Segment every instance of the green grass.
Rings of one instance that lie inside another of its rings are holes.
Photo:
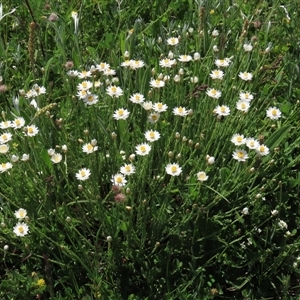
[[[297,23],[300,12],[296,2],[282,7],[280,1],[162,1],[121,1],[49,1],[48,5],[34,0],[21,2],[10,0],[2,3],[3,16],[0,20],[0,103],[1,107],[0,134],[0,251],[0,299],[68,299],[295,299],[300,298],[299,273],[299,236],[300,212],[298,207],[300,178],[299,133],[300,94],[299,83],[299,51],[300,33]],[[129,100],[134,93],[141,93],[147,101],[168,106],[156,122],[148,122],[155,110]],[[93,85],[88,91],[98,101],[90,106],[78,96],[78,87],[86,79]],[[121,187],[114,186],[112,179],[126,163],[135,168],[135,172],[120,179]],[[245,144],[237,145],[232,141],[235,134],[254,139],[261,153]],[[236,108],[241,92],[253,95],[248,112]],[[69,70],[81,72],[92,70],[91,76],[83,79],[70,76]],[[161,135],[158,140],[149,143],[145,136],[146,131],[156,131]],[[128,118],[117,120],[112,116],[121,108],[129,112]],[[152,147],[142,155],[136,154],[136,147],[144,142]],[[142,68],[121,66],[127,60],[143,62]],[[116,74],[107,75],[99,69],[105,61]],[[223,79],[213,79],[210,74],[217,69],[224,71]],[[109,95],[112,86],[123,90],[119,98]],[[228,116],[218,116],[218,106],[230,108]],[[216,67],[217,59],[229,59],[228,67]],[[177,106],[187,110],[185,117],[173,114]],[[171,68],[161,67],[168,57],[176,62]],[[266,111],[275,107],[278,118],[269,118]],[[236,150],[247,150],[247,156],[239,151],[242,162],[233,157]],[[160,88],[151,87],[152,79],[165,84]],[[191,55],[191,62],[181,62],[180,55]],[[178,38],[178,44],[173,46],[166,42],[171,37]],[[212,89],[222,93],[217,99],[210,96]],[[254,76],[248,81],[242,79],[245,71]],[[17,127],[16,118],[23,118],[25,124]],[[21,208],[26,210],[26,217],[17,214]],[[248,52],[243,49],[249,43],[254,48]],[[175,176],[171,176],[169,164],[173,164]],[[14,227],[20,221],[23,232]],[[198,172],[205,172],[204,177],[197,177]]]

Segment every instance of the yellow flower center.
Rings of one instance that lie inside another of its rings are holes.
[[[238,152],[237,153],[237,154],[239,158],[242,158],[246,155],[242,152],[240,151]]]
[[[30,134],[34,132],[32,131],[34,131],[32,127],[28,127],[28,133],[30,133]]]
[[[113,93],[116,93],[117,90],[116,87],[112,87],[111,90]]]
[[[171,168],[171,172],[174,173],[178,172],[177,171],[177,166],[172,166]]]
[[[140,149],[141,152],[146,152],[146,147],[145,146],[141,146]]]
[[[181,107],[179,107],[178,110],[179,113],[182,113],[183,112],[183,108]]]
[[[6,134],[3,134],[2,137],[3,140],[7,140],[8,139]]]
[[[24,231],[23,227],[20,226],[18,229],[19,233],[21,233],[21,235]]]
[[[226,109],[223,105],[221,108],[221,112],[223,113],[227,110]]]
[[[241,106],[242,109],[245,109],[246,108],[246,104],[244,103],[242,103]]]
[[[155,134],[152,130],[149,134],[149,135],[152,140],[155,136]]]
[[[154,122],[155,121],[158,119],[157,115],[152,115],[151,118]]]
[[[273,116],[276,116],[277,114],[277,110],[273,109],[271,112]]]
[[[81,177],[85,177],[86,176],[86,172],[85,171],[81,171],[80,173]]]
[[[118,112],[119,115],[122,116],[124,115],[124,110],[120,109]]]
[[[95,99],[94,98],[92,95],[89,95],[87,98],[88,101],[91,102]]]
[[[122,183],[122,178],[121,177],[117,177],[116,180],[117,183]]]
[[[1,164],[1,166],[4,170],[6,167],[6,163]]]
[[[240,135],[239,137],[238,135],[237,140],[239,143],[242,142],[243,139]]]
[[[162,103],[158,103],[157,106],[159,109],[162,109],[163,106]]]
[[[125,170],[129,172],[131,169],[130,165],[126,165],[125,168]]]
[[[88,143],[87,148],[89,151],[93,149],[93,147],[90,143],[89,145]]]

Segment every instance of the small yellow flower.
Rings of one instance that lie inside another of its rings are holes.
[[[212,9],[211,11],[210,9],[210,13],[211,15],[215,13],[216,12]]]
[[[42,287],[46,285],[45,280],[44,279],[40,279],[37,281],[37,285],[40,287]]]

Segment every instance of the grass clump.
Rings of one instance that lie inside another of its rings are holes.
[[[298,294],[299,256],[298,226],[300,221],[297,203],[300,179],[299,166],[299,31],[295,24],[300,12],[294,3],[283,7],[280,2],[256,1],[220,1],[165,1],[163,5],[128,1],[86,1],[52,2],[26,1],[22,5],[12,0],[2,5],[0,52],[1,56],[0,189],[1,221],[0,242],[2,250],[0,296],[16,299],[192,299],[279,299],[292,299]]]

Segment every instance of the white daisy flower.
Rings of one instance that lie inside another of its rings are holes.
[[[249,52],[251,52],[253,48],[254,47],[250,44],[252,43],[246,44],[246,42],[243,46],[244,51]]]
[[[277,120],[278,119],[281,117],[281,112],[278,108],[274,107],[269,107],[266,111],[266,113],[267,117],[273,120]]]
[[[77,90],[82,91],[82,90],[86,91],[92,88],[93,87],[93,83],[90,81],[84,81],[80,83],[77,86]]]
[[[247,113],[250,107],[250,102],[249,102],[245,100],[239,100],[238,102],[237,100],[236,107],[237,109],[245,113]]]
[[[164,68],[171,68],[172,66],[176,64],[176,60],[175,59],[171,59],[167,58],[168,59],[164,59],[160,60],[159,65]]]
[[[237,149],[233,152],[233,154],[232,155],[234,159],[238,160],[240,162],[244,162],[249,158],[247,152],[245,150]]]
[[[30,157],[30,155],[28,154],[23,154],[21,160],[22,161],[28,161]]]
[[[41,87],[36,84],[34,84],[32,90],[35,91],[37,97],[38,96],[42,94],[45,94],[46,92],[46,88],[43,86],[41,86]]]
[[[9,162],[5,163],[0,164],[0,173],[2,173],[6,171],[7,171],[7,170],[12,168],[12,164]]]
[[[247,138],[246,141],[246,145],[248,148],[253,150],[254,148],[254,150],[258,148],[256,147],[259,147],[260,143],[259,145],[259,141],[253,138]]]
[[[86,105],[93,105],[97,103],[98,101],[98,96],[94,94],[87,94],[85,98],[83,100]]]
[[[131,164],[126,164],[120,168],[120,173],[124,174],[125,175],[130,175],[135,173],[135,167]]]
[[[143,156],[148,155],[151,149],[151,146],[149,144],[145,143],[141,144],[140,144],[135,147],[136,149],[136,154]]]
[[[10,121],[2,121],[0,124],[0,128],[2,129],[6,129],[11,127],[12,126],[12,122]]]
[[[160,116],[160,114],[158,113],[151,113],[148,117],[148,121],[153,124],[157,122],[159,120]]]
[[[219,117],[222,116],[226,116],[230,115],[230,108],[228,106],[224,105],[220,106],[218,106],[214,109],[214,113],[218,115]]]
[[[242,145],[246,143],[246,137],[245,139],[244,135],[236,134],[235,133],[231,139],[231,142],[235,144],[237,146],[238,146]]]
[[[108,95],[110,95],[112,97],[119,98],[122,94],[123,96],[123,91],[120,87],[116,86],[109,86],[106,90]]]
[[[77,174],[76,172],[76,178],[79,180],[83,181],[88,179],[91,174],[90,170],[86,168],[83,168],[79,170]]]
[[[139,104],[143,103],[145,99],[144,95],[143,95],[139,93],[136,93],[132,95],[129,99],[130,101],[134,103]]]
[[[85,70],[81,72],[78,72],[78,78],[82,79],[87,78],[92,76],[91,71],[87,71]]]
[[[0,134],[0,144],[4,144],[8,142],[12,139],[12,134],[8,132],[5,133],[4,132],[1,136]]]
[[[165,168],[167,174],[171,175],[172,176],[179,176],[181,174],[182,170],[182,168],[176,163],[169,163]]]
[[[152,108],[153,108],[155,112],[159,113],[164,112],[166,111],[168,107],[167,105],[160,102],[156,103],[154,103]]]
[[[230,65],[231,61],[229,58],[224,58],[226,59],[219,59],[215,60],[215,65],[218,67],[228,67]]]
[[[167,44],[173,46],[177,45],[179,43],[179,39],[175,37],[170,37],[172,38],[167,39]]]
[[[146,131],[144,135],[147,140],[147,141],[152,142],[157,141],[160,137],[160,133],[157,131],[150,130]]]
[[[116,71],[113,69],[107,68],[109,69],[104,70],[103,73],[105,76],[112,76],[116,75]]]
[[[217,31],[216,29],[212,31],[212,36],[215,37],[219,36],[219,34],[218,29]]]
[[[13,229],[13,232],[18,236],[22,237],[28,234],[29,230],[29,228],[27,224],[23,222],[22,223],[18,222]]]
[[[155,79],[157,80],[152,79],[150,82],[150,86],[154,88],[161,88],[165,86],[165,82],[163,80]]]
[[[209,74],[212,79],[217,79],[222,80],[224,76],[224,72],[220,70],[212,70],[210,74]]]
[[[37,96],[37,94],[34,90],[30,90],[26,93],[25,97],[28,99],[32,98]]]
[[[0,144],[0,153],[3,154],[7,153],[9,150],[9,145],[7,144]]]
[[[120,66],[127,68],[129,68],[131,64],[131,61],[130,60],[126,60],[120,64],[122,65]]]
[[[23,127],[25,125],[25,121],[23,117],[17,117],[16,119],[12,121],[12,123],[11,127],[15,129],[19,129]]]
[[[25,135],[26,135],[31,137],[37,135],[39,131],[38,127],[34,125],[31,125],[26,127],[26,131]]]
[[[88,94],[88,90],[79,90],[76,95],[79,99],[84,100]]]
[[[16,218],[20,219],[24,219],[26,217],[27,213],[27,211],[25,209],[21,208],[19,210],[15,211],[14,215],[15,215]]]
[[[251,81],[253,77],[254,76],[250,73],[246,72],[240,72],[238,76],[243,80],[246,81]]]
[[[117,174],[113,175],[111,181],[114,184],[112,185],[119,186],[125,186],[127,182],[127,180],[126,180],[124,175],[119,173],[120,174]]]
[[[117,120],[126,120],[129,116],[130,112],[126,109],[120,108],[121,109],[116,110],[113,115],[113,118]]]
[[[70,77],[74,77],[72,78],[77,77],[78,77],[78,74],[79,72],[75,70],[69,70],[67,73],[67,75]]]
[[[98,150],[98,146],[93,146],[92,143],[86,143],[88,144],[84,144],[82,147],[82,151],[85,153],[90,154]]]
[[[189,55],[180,55],[178,59],[179,61],[184,62],[188,62],[192,60],[192,57]]]
[[[183,107],[179,106],[181,107],[175,107],[173,110],[173,114],[178,116],[182,116],[183,117],[188,115],[189,111],[185,109],[187,108]]]
[[[242,100],[250,102],[254,99],[254,97],[251,93],[247,92],[240,92],[239,96],[240,100]]]
[[[151,110],[152,110],[153,104],[151,101],[146,101],[148,102],[143,102],[142,105],[143,108],[148,111]]]
[[[141,68],[145,66],[145,63],[141,60],[130,60],[130,68],[134,70]]]
[[[206,94],[210,97],[215,98],[213,99],[218,99],[220,98],[222,94],[221,91],[214,89],[208,89],[206,92]]]
[[[62,158],[62,155],[59,153],[53,153],[51,156],[51,161],[56,164],[57,163],[61,162]]]
[[[258,154],[262,156],[265,156],[269,154],[269,152],[270,152],[268,147],[262,144],[263,145],[260,145],[255,149]]]
[[[100,62],[102,63],[96,65],[96,67],[99,71],[104,72],[105,70],[110,68],[110,65],[104,62]]]
[[[198,172],[196,175],[198,180],[202,182],[207,180],[208,178],[208,177],[205,172],[201,171],[202,172]]]

